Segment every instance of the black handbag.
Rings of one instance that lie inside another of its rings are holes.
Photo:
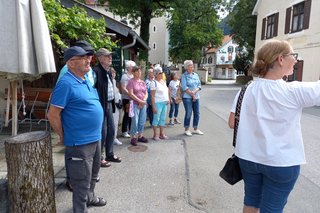
[[[243,179],[239,163],[239,161],[238,157],[234,154],[229,158],[228,158],[222,170],[220,171],[219,176],[225,180],[225,181],[231,185],[233,185]],[[242,88],[238,98],[237,103],[235,115],[235,121],[233,139],[233,144],[234,148],[236,146],[236,142],[238,126],[239,122],[241,106],[242,101],[244,94],[245,91],[247,87],[251,82],[251,81]]]
[[[241,180],[242,180],[242,175],[239,163],[239,160],[237,156],[233,154],[227,161],[224,166],[222,170],[220,171],[219,176],[225,180],[228,183],[232,185],[233,185]]]

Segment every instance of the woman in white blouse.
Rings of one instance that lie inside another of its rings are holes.
[[[155,66],[154,70],[154,74],[155,78],[152,82],[150,86],[151,94],[151,100],[153,112],[154,113],[153,117],[153,121],[152,123],[154,135],[153,134],[153,139],[157,141],[161,139],[168,139],[164,132],[165,122],[168,104],[169,106],[170,102],[169,96],[170,98],[168,87],[167,88],[166,83],[163,79],[163,72],[161,67],[159,66]],[[160,133],[158,134],[157,130],[158,126],[160,129]]]
[[[243,212],[282,212],[288,197],[295,184],[300,172],[300,165],[305,163],[304,147],[302,137],[300,121],[302,110],[305,107],[320,105],[320,82],[294,82],[288,83],[283,80],[284,76],[292,75],[299,54],[294,52],[288,41],[271,40],[263,45],[257,53],[255,62],[253,66],[253,71],[259,78],[251,83],[247,88],[243,98],[240,115],[235,153],[239,158],[240,167],[243,175],[245,192]],[[239,92],[234,100],[229,119],[229,127],[234,128],[234,115]]]

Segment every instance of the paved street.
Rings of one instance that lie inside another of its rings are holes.
[[[120,164],[114,163],[108,168],[101,168],[101,181],[97,183],[96,194],[107,199],[108,203],[105,207],[90,208],[89,212],[96,213],[101,212],[124,213],[140,213],[144,212],[161,213],[181,212],[192,213],[202,212],[219,213],[237,213],[242,211],[243,187],[243,181],[231,187],[221,179],[218,175],[226,160],[233,152],[232,141],[232,130],[228,128],[227,121],[231,104],[234,96],[239,89],[238,85],[222,81],[214,81],[213,85],[204,85],[201,94],[201,103],[200,128],[206,135],[188,137],[183,135],[183,127],[179,125],[166,128],[166,132],[170,139],[158,142],[151,141],[147,144],[143,144],[134,150],[127,140],[120,138],[124,145],[115,147],[115,153],[123,158]],[[320,206],[319,200],[320,194],[320,169],[319,144],[320,138],[318,131],[320,120],[320,107],[305,109],[302,118],[302,125],[306,156],[308,163],[302,166],[301,174],[288,202],[284,212],[289,213],[310,213],[319,212]],[[54,160],[57,187],[56,198],[57,212],[72,212],[71,194],[62,183],[64,179],[63,160],[63,147],[54,145]],[[146,124],[146,136],[151,139],[152,133],[151,128]],[[181,103],[180,120],[183,120],[184,110]],[[57,139],[53,138],[53,145]]]

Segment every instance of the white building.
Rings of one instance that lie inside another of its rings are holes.
[[[205,56],[203,60],[203,67],[207,69],[208,71],[208,75],[213,78],[216,79],[235,79],[236,77],[236,71],[233,67],[233,62],[235,59],[238,46],[233,40],[231,36],[227,35],[223,37],[222,45],[218,48],[208,48],[205,53]]]
[[[166,15],[164,15],[164,16],[156,18],[151,19],[149,30],[150,30],[149,45],[151,49],[149,52],[149,62],[153,64],[158,64],[170,66],[171,65],[169,61],[169,31],[168,31],[166,23],[168,19]]]
[[[257,50],[267,41],[271,39],[288,40],[293,47],[294,51],[299,54],[298,60],[293,75],[289,76],[289,80],[310,81],[320,80],[320,63],[319,59],[320,49],[320,26],[318,22],[320,19],[319,7],[320,9],[320,0],[258,0],[253,11],[253,15],[257,15],[256,41],[255,48]]]

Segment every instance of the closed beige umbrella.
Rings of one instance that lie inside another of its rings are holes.
[[[0,0],[0,50],[0,76],[4,77],[10,82],[11,90],[11,94],[12,114],[12,135],[17,135],[17,80],[33,80],[39,78],[43,74],[52,72],[56,72],[52,47],[47,23],[42,5],[41,0]]]

